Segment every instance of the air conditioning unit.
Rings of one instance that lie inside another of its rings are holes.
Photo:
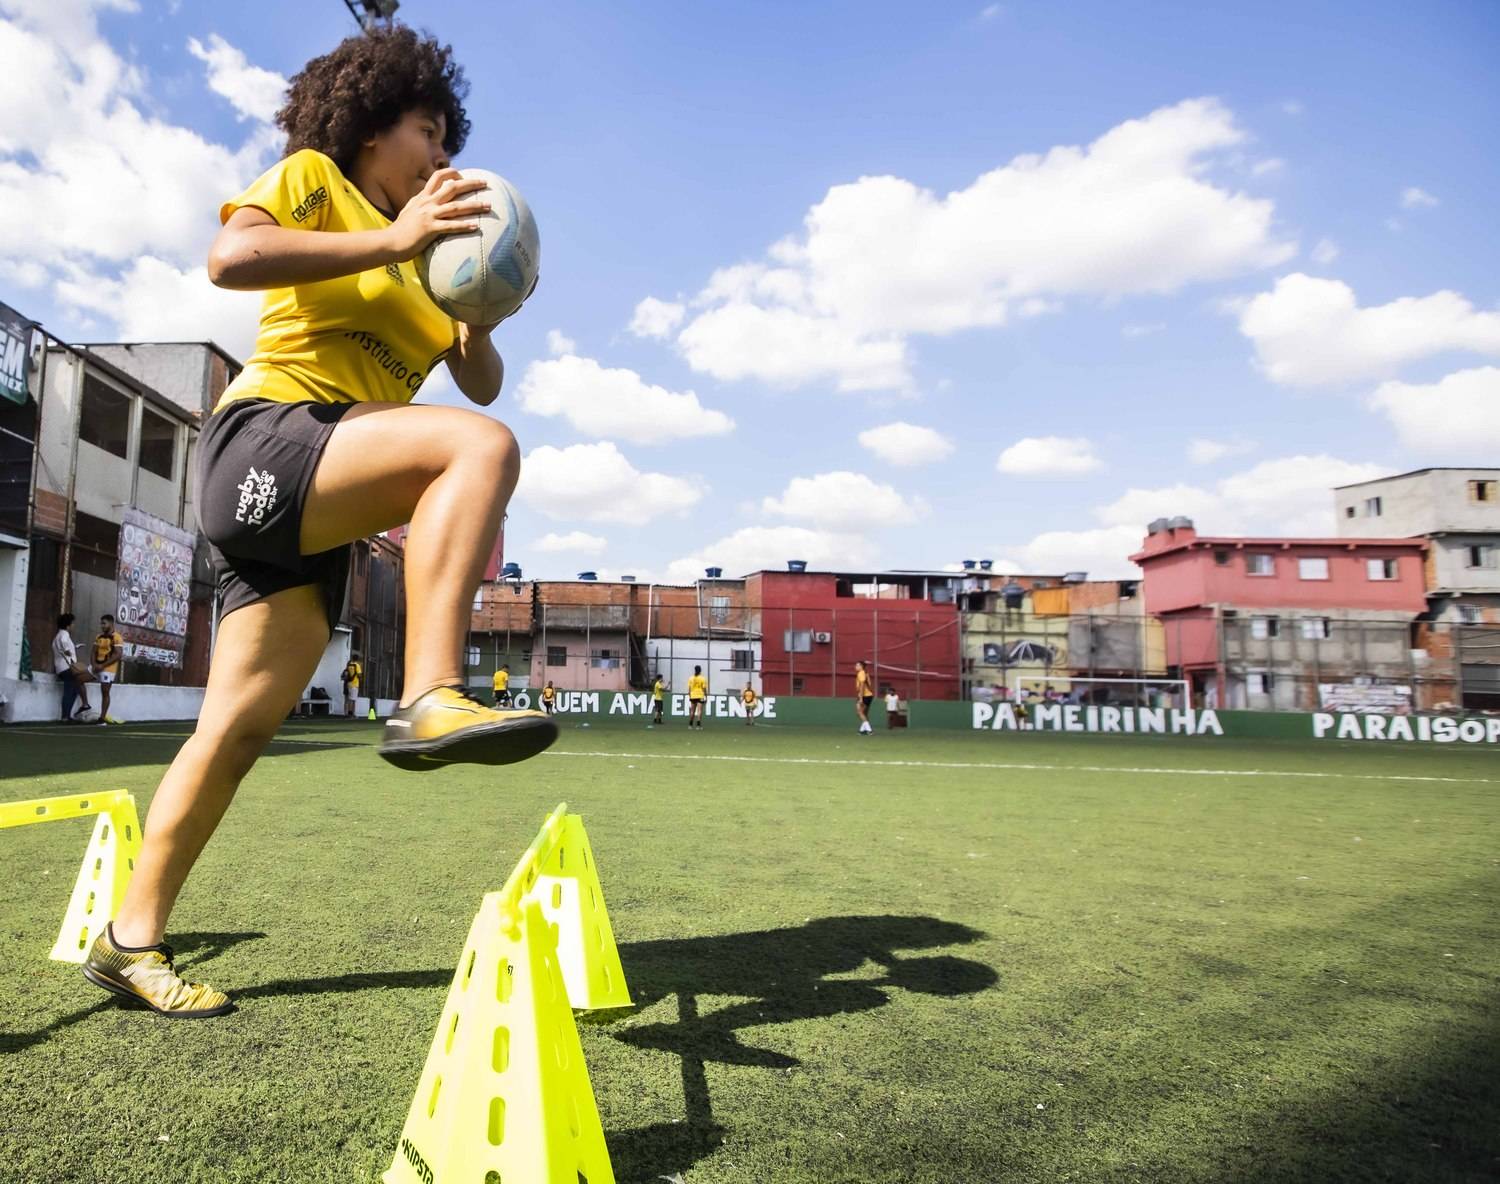
[[[820,632],[813,632],[813,640],[817,643],[829,643],[833,640],[831,632]]]

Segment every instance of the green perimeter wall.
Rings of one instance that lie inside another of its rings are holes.
[[[1462,716],[1384,716],[1347,713],[1299,713],[1236,711],[1167,711],[1151,720],[1160,726],[1148,727],[1137,709],[1119,709],[1132,714],[1128,725],[1119,717],[1110,728],[1093,709],[1073,708],[1053,716],[1033,705],[1030,714],[1041,730],[1084,734],[1163,735],[1176,737],[1306,739],[1483,744],[1500,746],[1500,717]],[[776,696],[759,701],[756,716],[769,724],[821,727],[855,728],[857,719],[853,700]],[[909,701],[909,727],[925,730],[982,731],[1001,736],[1014,731],[1003,718],[997,728],[993,705],[939,701]],[[647,718],[651,707],[643,694],[561,692],[559,696],[559,715],[626,722]],[[709,722],[737,723],[744,719],[744,708],[733,696],[711,695],[706,714]],[[666,696],[665,711],[668,722],[681,722],[686,716],[686,696],[676,693]],[[869,710],[872,726],[883,730],[887,724],[883,698],[877,697]]]

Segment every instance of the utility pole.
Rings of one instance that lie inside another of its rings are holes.
[[[382,24],[389,25],[400,5],[400,0],[344,0],[344,4],[364,32],[368,32]]]

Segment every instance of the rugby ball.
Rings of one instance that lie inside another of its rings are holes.
[[[515,314],[536,286],[540,259],[538,230],[527,201],[511,183],[493,172],[475,168],[460,170],[465,179],[484,179],[487,188],[465,195],[464,200],[477,199],[488,200],[491,210],[477,217],[477,231],[438,237],[415,260],[420,279],[433,301],[454,319],[477,325],[492,324]]]

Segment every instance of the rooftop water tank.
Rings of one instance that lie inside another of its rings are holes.
[[[787,560],[787,567],[789,572],[797,573],[801,573],[806,571],[807,564],[805,560]]]
[[[581,581],[597,581],[597,574],[593,571],[584,571],[578,573],[578,579]]]

